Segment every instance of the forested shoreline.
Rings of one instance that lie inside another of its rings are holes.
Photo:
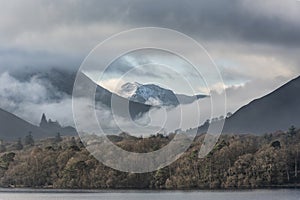
[[[139,174],[120,172],[105,166],[95,159],[85,148],[79,138],[57,136],[39,141],[35,141],[30,134],[21,140],[13,143],[1,141],[0,148],[0,187],[7,188],[41,188],[64,189],[245,189],[275,187],[299,187],[300,183],[299,169],[300,159],[300,131],[292,127],[288,131],[265,134],[261,136],[253,135],[221,135],[217,144],[213,150],[208,156],[202,159],[198,158],[198,153],[205,135],[198,135],[190,148],[175,162],[169,166],[150,173]],[[157,150],[172,140],[172,135],[166,136],[159,134],[146,138],[124,135],[109,137],[113,142],[124,149],[136,152],[148,152]]]

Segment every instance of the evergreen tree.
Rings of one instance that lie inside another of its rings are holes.
[[[296,134],[296,130],[295,126],[292,125],[289,129],[288,134],[292,136]]]
[[[29,134],[25,137],[24,144],[27,145],[33,146],[34,144],[34,140],[32,135],[30,131]]]
[[[60,133],[58,132],[55,138],[56,143],[57,142],[61,142],[62,140]]]
[[[22,150],[23,149],[23,145],[21,139],[22,138],[19,138],[15,146],[15,149],[18,150]]]
[[[0,139],[0,153],[7,151],[6,150],[6,148],[2,139]]]

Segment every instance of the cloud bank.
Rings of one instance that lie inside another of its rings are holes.
[[[252,100],[268,93],[300,74],[300,5],[298,1],[291,0],[287,1],[277,0],[270,1],[248,0],[201,1],[195,0],[183,2],[179,0],[153,1],[120,1],[98,0],[84,1],[78,0],[56,1],[13,0],[0,2],[0,101],[0,107],[14,113],[35,124],[39,122],[40,116],[45,111],[50,118],[59,120],[63,124],[72,124],[71,100],[69,94],[35,75],[40,71],[48,71],[54,67],[75,72],[88,53],[100,42],[112,35],[131,28],[147,26],[155,26],[169,28],[182,32],[192,37],[205,47],[219,67],[225,83],[228,101],[228,111],[232,112]],[[148,53],[142,53],[137,56],[139,60],[126,58],[122,64],[122,68],[116,68],[112,73],[130,69],[131,65],[144,63]],[[137,74],[152,79],[168,79],[161,73],[143,74]],[[106,80],[106,87],[110,89],[114,88],[114,83],[112,78]],[[199,83],[199,90],[205,92],[215,92],[207,90]],[[223,83],[215,83],[214,91],[221,87]],[[184,44],[173,43],[184,49]],[[107,52],[115,50],[113,45]],[[28,72],[32,72],[28,79]],[[11,74],[18,74],[17,78]],[[128,43],[139,39],[135,38]],[[186,75],[192,77],[193,73]],[[187,52],[193,54],[196,52]]]

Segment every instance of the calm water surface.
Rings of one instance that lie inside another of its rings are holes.
[[[100,199],[107,200],[152,200],[156,199],[165,200],[212,200],[216,199],[221,200],[300,200],[300,190],[293,189],[279,190],[262,190],[240,191],[161,191],[110,191],[92,192],[88,193],[84,192],[60,191],[51,191],[29,190],[0,190],[0,200],[96,200]]]

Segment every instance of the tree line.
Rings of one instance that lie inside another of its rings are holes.
[[[0,187],[7,187],[53,188],[86,189],[130,188],[137,189],[211,189],[234,188],[255,188],[300,186],[299,168],[300,132],[293,126],[287,131],[261,135],[222,135],[212,151],[204,158],[198,158],[198,153],[205,135],[198,135],[189,149],[179,159],[169,166],[150,173],[139,174],[120,172],[103,165],[88,152],[79,138],[58,136],[40,141],[35,141],[30,134],[23,140],[23,149],[5,150],[0,154]],[[115,144],[124,149],[136,152],[147,152],[154,151],[162,147],[172,140],[172,136],[158,134],[148,138],[126,137],[120,138],[116,136],[111,138]],[[2,141],[1,146],[7,146]]]

